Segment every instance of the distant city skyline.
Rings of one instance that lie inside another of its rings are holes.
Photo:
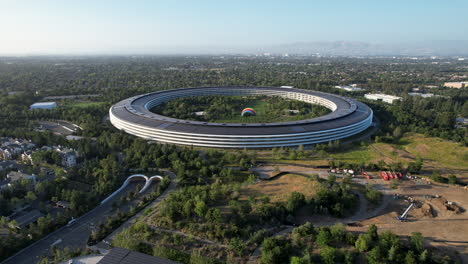
[[[459,0],[447,1],[426,0],[402,1],[347,1],[343,0],[321,1],[233,1],[183,1],[179,0],[163,1],[138,0],[134,1],[110,0],[93,1],[25,0],[10,1],[0,0],[0,55],[71,54],[166,54],[260,52],[276,51],[283,52],[294,49],[293,45],[303,45],[326,42],[334,43],[343,41],[347,44],[339,53],[353,48],[356,42],[359,50],[349,52],[359,54],[368,44],[376,53],[381,46],[388,54],[400,50],[406,44],[414,49],[401,50],[402,54],[415,52],[422,49],[421,54],[444,50],[465,53],[468,36],[468,21],[466,17],[468,1]],[[300,47],[312,52],[321,48]]]

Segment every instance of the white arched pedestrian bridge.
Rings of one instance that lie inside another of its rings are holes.
[[[115,191],[101,202],[101,204],[105,203],[125,188],[131,181],[140,180],[145,180],[145,184],[141,190],[140,189],[139,193],[142,193],[148,189],[153,181],[153,180],[158,179],[162,181],[164,178],[161,176],[157,175],[149,177],[142,174],[133,174],[127,178],[120,188]]]

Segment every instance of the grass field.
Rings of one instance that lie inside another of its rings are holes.
[[[212,121],[218,123],[264,123],[281,122],[299,120],[316,117],[316,116],[312,114],[302,115],[272,115],[267,108],[268,102],[264,100],[258,99],[254,99],[247,104],[241,107],[242,109],[247,108],[253,108],[257,115],[255,116],[246,116],[242,117],[239,112],[239,116],[231,117],[228,119],[219,119]]]
[[[433,137],[427,137],[421,134],[407,133],[397,144],[383,143],[375,143],[365,146],[358,146],[354,145],[347,149],[321,157],[314,156],[300,160],[278,160],[272,159],[268,153],[262,153],[257,159],[272,162],[283,162],[310,165],[327,165],[329,160],[334,160],[352,163],[376,163],[383,159],[387,163],[401,162],[404,165],[414,161],[419,157],[423,159],[424,163],[423,168],[429,171],[438,170],[443,173],[448,174],[453,173],[464,177],[468,177],[468,148],[454,142],[449,141]]]
[[[460,145],[456,143],[437,138],[431,137],[425,137],[419,134],[411,134],[404,138],[408,140],[408,144],[404,144],[404,149],[414,155],[419,156],[424,159],[430,161],[436,162],[442,165],[456,167],[463,167],[468,170],[468,148]]]
[[[241,195],[240,200],[246,200],[250,195],[259,196],[265,195],[269,196],[272,202],[283,202],[287,200],[292,192],[299,192],[305,195],[306,198],[310,198],[314,196],[316,189],[318,185],[318,182],[300,175],[292,174],[285,174],[275,179],[268,181],[262,181],[258,183],[251,185],[245,187],[241,189]]]
[[[268,115],[267,106],[268,103],[266,101],[258,99],[257,99],[250,101],[248,105],[243,106],[240,108],[253,108],[258,116],[249,116],[243,117],[239,115],[237,118],[223,119],[216,120],[213,122],[222,123],[252,123],[261,122],[264,118],[264,116]]]
[[[215,96],[200,96],[194,97],[181,98],[153,107],[151,111],[158,114],[180,119],[211,122],[222,123],[269,123],[300,120],[312,118],[326,114],[331,111],[323,106],[297,101],[289,100],[278,97],[273,98],[264,96],[227,96],[223,97]],[[246,108],[253,108],[256,113],[256,116],[241,116],[241,111]],[[296,110],[299,112],[293,115],[289,110]],[[195,115],[196,112],[204,112],[204,115]]]
[[[375,143],[371,145],[355,147],[349,150],[335,154],[329,156],[335,159],[351,162],[376,162],[380,160],[384,160],[390,162],[401,162],[404,164],[413,161],[419,157],[428,163],[433,163],[437,166],[443,167],[464,169],[468,169],[468,148],[454,142],[432,137],[427,137],[420,134],[407,133],[398,144],[380,143]]]

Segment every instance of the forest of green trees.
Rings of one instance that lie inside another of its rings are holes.
[[[227,165],[245,168],[256,163],[256,157],[242,151],[233,153],[211,150],[202,151],[170,145],[152,144],[116,130],[104,120],[110,106],[117,101],[139,94],[173,88],[215,85],[251,85],[276,86],[287,85],[349,96],[364,101],[363,93],[349,94],[333,88],[334,85],[356,83],[367,90],[403,96],[403,100],[393,106],[365,100],[373,110],[381,125],[381,131],[376,135],[378,140],[395,142],[405,132],[411,131],[468,144],[467,128],[455,128],[455,117],[468,117],[468,89],[424,88],[428,85],[440,85],[453,76],[467,74],[466,61],[435,65],[429,60],[407,63],[401,59],[314,58],[310,57],[276,59],[260,58],[162,57],[91,57],[79,59],[69,58],[0,58],[0,136],[30,139],[38,145],[61,145],[76,149],[80,154],[80,167],[60,172],[54,180],[40,182],[32,189],[23,183],[0,192],[0,212],[3,217],[10,214],[17,200],[37,198],[46,210],[46,201],[62,200],[69,201],[72,209],[67,215],[52,216],[47,215],[28,228],[11,232],[0,240],[0,257],[5,258],[64,224],[71,216],[78,216],[95,207],[99,201],[120,186],[132,168],[144,172],[151,168],[168,168],[177,174],[177,183],[181,189],[169,197],[161,209],[159,225],[167,227],[183,227],[195,234],[202,233],[215,240],[229,243],[234,256],[243,255],[249,247],[263,243],[262,263],[330,263],[339,262],[350,263],[357,258],[365,258],[370,263],[450,263],[420,246],[420,235],[415,234],[408,243],[392,234],[383,233],[379,235],[374,230],[358,235],[334,227],[324,228],[300,227],[287,239],[263,239],[268,235],[262,229],[292,223],[294,213],[300,205],[309,204],[319,213],[341,216],[354,207],[354,198],[345,183],[327,181],[320,183],[323,187],[314,200],[307,200],[299,193],[292,193],[287,202],[278,204],[271,203],[267,197],[253,197],[244,202],[238,200],[240,186],[249,180],[246,172],[229,169]],[[54,110],[28,110],[31,104],[50,95],[99,94],[91,100],[102,103],[83,107],[65,107],[61,104]],[[50,132],[36,132],[37,120],[67,120],[84,128],[77,133],[88,138],[78,141],[69,141]],[[213,98],[217,102],[213,113],[224,111],[240,116],[240,109],[228,107],[237,103],[228,99]],[[182,103],[187,103],[178,111],[166,114],[184,117],[196,110],[189,98],[187,102],[175,101],[169,103],[176,109]],[[280,100],[273,103],[282,106],[268,111],[295,109],[307,114],[308,106],[295,102]],[[406,96],[415,87],[444,96],[432,98],[419,98]],[[102,224],[101,228],[91,240],[97,240],[117,223],[111,222]],[[52,153],[43,153],[35,158],[50,164],[58,163]],[[339,151],[339,143],[317,146],[317,151]],[[292,158],[305,155],[305,151],[291,150],[286,153]],[[421,165],[418,159],[407,168],[410,172],[420,170]],[[148,253],[157,255],[174,254],[158,248]],[[0,225],[4,228],[13,230],[6,219],[2,218]],[[363,166],[386,167],[399,164],[364,164]],[[368,191],[368,199],[378,201],[379,195]],[[89,190],[78,189],[73,181],[89,186]],[[321,115],[323,110],[310,108],[310,113]],[[185,259],[203,257],[185,254]],[[314,247],[320,247],[320,252],[310,252]],[[248,242],[244,248],[238,240]],[[280,157],[286,151],[275,151]],[[221,205],[228,213],[220,210]],[[349,164],[357,167],[363,164]]]
[[[389,231],[384,231],[379,234],[376,225],[370,225],[367,232],[357,235],[354,233],[346,231],[344,226],[339,224],[333,226],[316,228],[311,223],[307,223],[295,229],[294,229],[290,237],[286,238],[276,237],[267,238],[262,242],[263,248],[259,263],[266,264],[284,263],[299,264],[324,263],[328,264],[341,263],[368,263],[372,264],[383,263],[403,263],[407,264],[428,263],[450,263],[450,258],[440,255],[425,246],[424,239],[420,233],[413,232],[408,240],[403,240],[393,233]]]

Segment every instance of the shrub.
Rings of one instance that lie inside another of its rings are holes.
[[[370,251],[367,256],[367,260],[369,264],[376,264],[381,263],[380,261],[382,257],[381,255],[380,248],[377,246]]]
[[[316,241],[319,245],[324,246],[328,246],[332,239],[330,232],[329,231],[325,229],[321,229],[318,233],[317,236]]]
[[[448,183],[451,184],[455,184],[457,183],[457,179],[455,175],[453,174],[452,174],[448,176]]]
[[[370,248],[371,240],[370,236],[366,234],[360,234],[357,239],[355,243],[355,245],[356,249],[360,251],[360,252],[364,252],[368,250]]]
[[[372,203],[376,204],[376,203],[380,202],[382,195],[382,193],[381,193],[375,189],[370,185],[369,184],[366,188],[366,194],[365,192],[366,199]]]
[[[271,237],[265,239],[262,244],[263,250],[262,248],[262,253],[260,258],[260,262],[264,264],[273,264],[277,263],[279,264],[286,263],[289,259],[289,255],[291,251],[291,247],[290,243],[286,240],[282,238]]]
[[[189,263],[190,259],[190,255],[186,253],[170,248],[159,246],[157,246],[153,248],[153,256],[161,257],[164,258],[183,263]]]
[[[323,263],[330,264],[334,264],[338,253],[336,249],[332,247],[326,247],[322,249],[321,248],[320,255],[323,262]]]
[[[296,192],[292,192],[286,204],[286,209],[291,213],[293,213],[302,206],[304,205],[305,201],[305,197],[302,193]]]
[[[405,260],[405,264],[417,264],[417,261],[415,255],[413,251],[409,251],[406,253]]]
[[[445,183],[445,178],[441,176],[439,172],[435,171],[433,171],[431,178],[433,181],[441,183]]]
[[[417,252],[419,252],[423,250],[424,246],[424,238],[420,232],[413,232],[411,233],[411,237],[410,239],[412,248]]]

